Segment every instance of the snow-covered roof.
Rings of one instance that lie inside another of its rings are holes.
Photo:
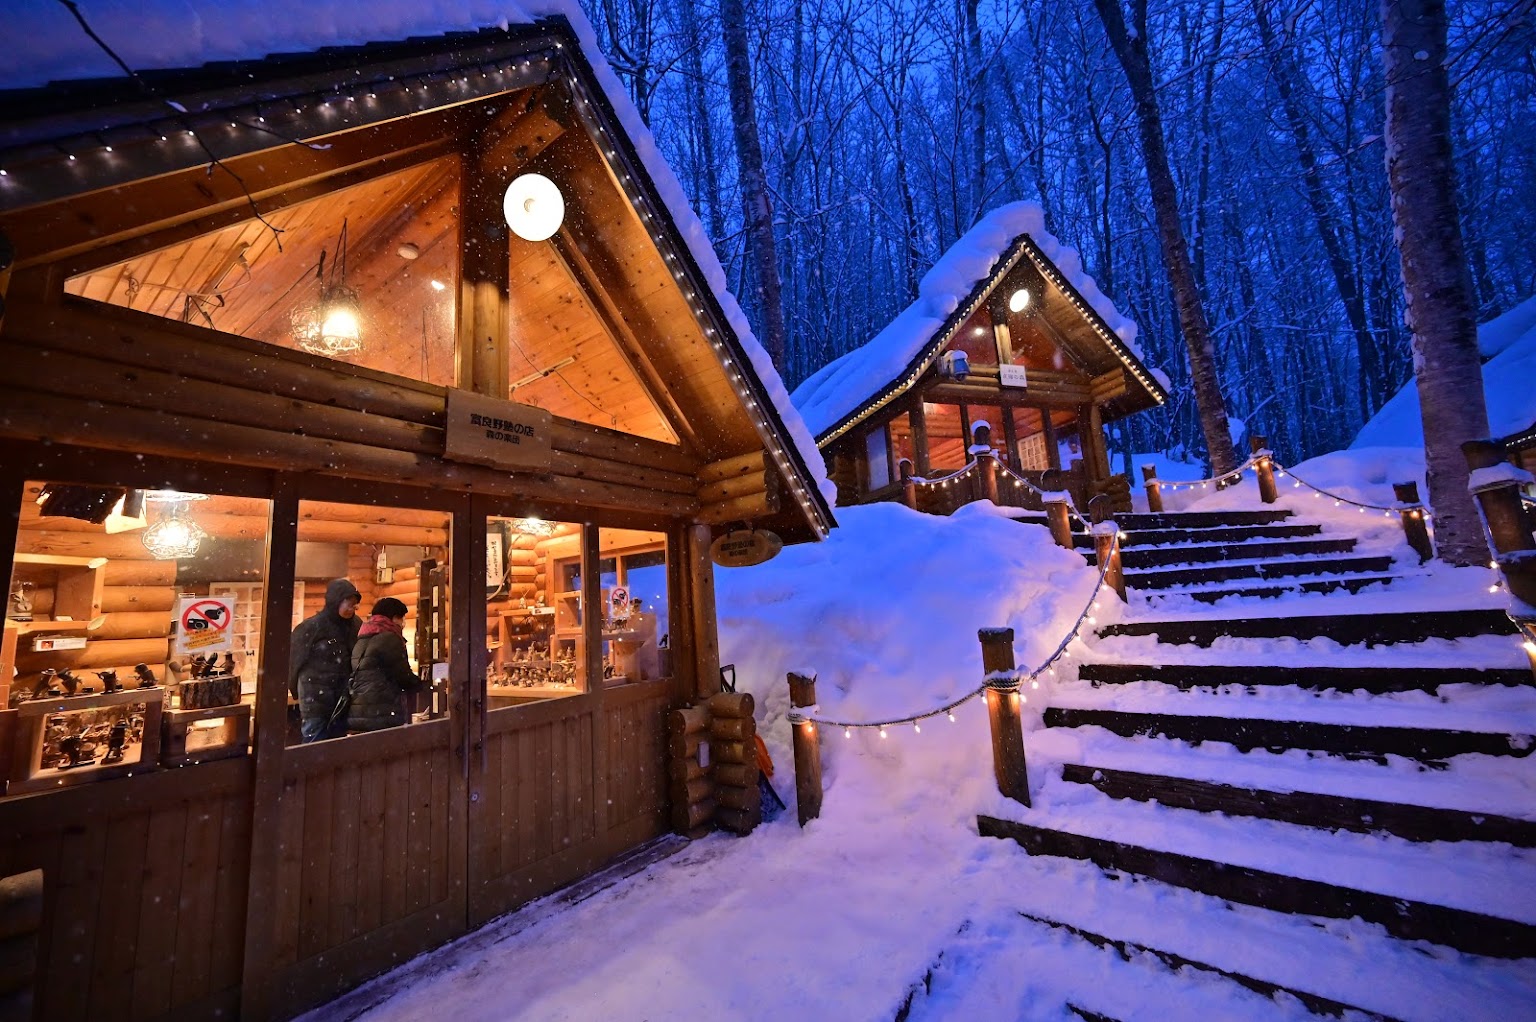
[[[1079,253],[1046,230],[1042,208],[1035,202],[1013,202],[991,211],[942,255],[920,282],[918,298],[867,343],[830,363],[805,380],[792,395],[808,427],[823,441],[840,425],[897,397],[943,347],[951,330],[958,326],[957,311],[970,306],[1006,267],[1006,258],[1023,238],[1031,242],[1029,256],[1049,263],[1039,268],[1083,301],[1098,321],[1100,338],[1147,383],[1148,389],[1160,402],[1168,385],[1166,375],[1143,364],[1137,325],[1119,312],[1084,269]]]
[[[1487,359],[1482,370],[1490,432],[1493,437],[1509,437],[1529,433],[1536,425],[1536,353],[1536,296],[1478,327],[1478,351]],[[1358,433],[1350,448],[1403,446],[1416,448],[1424,443],[1420,403],[1414,380],[1407,382]]]
[[[791,442],[779,469],[789,481],[808,480],[809,513],[822,533],[834,523],[829,507],[836,495],[812,435],[791,401],[781,378],[728,287],[726,275],[698,217],[650,131],[600,49],[591,25],[574,0],[377,0],[362,6],[337,0],[91,0],[80,5],[91,26],[134,71],[190,68],[214,61],[255,61],[277,53],[313,52],[326,47],[349,46],[515,27],[558,18],[568,22],[596,81],[717,304],[729,329],[755,372],[769,416]],[[0,89],[28,89],[79,76],[123,80],[121,72],[56,0],[10,0],[2,19],[10,38],[27,44],[9,46],[0,70]],[[764,446],[771,452],[779,445],[764,435]]]

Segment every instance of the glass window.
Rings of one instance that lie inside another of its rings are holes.
[[[903,413],[891,421],[888,428],[892,458],[892,470],[893,478],[900,479],[900,464],[904,460],[912,464],[914,473],[917,462],[909,413]]]
[[[587,672],[583,631],[581,525],[533,518],[493,517],[487,519],[486,607],[489,645],[487,688],[490,708],[496,711],[546,699],[574,695],[586,691]]]
[[[966,453],[969,443],[963,424],[960,406],[949,404],[925,404],[924,408],[928,440],[930,474],[940,474],[963,468],[967,460]]]
[[[291,697],[290,743],[319,741],[441,717],[447,713],[450,606],[451,515],[444,511],[336,503],[304,500],[299,505],[294,594],[303,616],[293,632],[288,673]]]
[[[353,364],[447,386],[455,377],[455,303],[458,287],[457,211],[459,186],[456,159],[436,160],[263,214],[269,226],[253,218],[150,253],[78,275],[65,283],[68,293],[290,348],[307,350]]]
[[[892,467],[887,446],[887,431],[883,428],[873,428],[866,435],[867,479],[868,489],[873,490],[886,486],[892,481]]]
[[[1043,426],[1042,412],[1037,408],[1013,408],[1017,465],[1018,470],[1038,472],[1051,468],[1050,455]]]
[[[997,346],[991,318],[985,307],[978,309],[956,332],[947,348],[965,352],[971,366],[996,366],[998,362]]]
[[[154,491],[33,481],[25,485],[0,655],[0,704],[16,711],[13,738],[20,754],[6,793],[18,794],[125,774],[154,765],[185,766],[247,753],[263,629],[265,571],[270,510],[267,500],[165,490]]]
[[[599,533],[600,555],[611,570],[604,573],[602,589],[602,674],[604,686],[651,681],[670,676],[670,612],[666,535],[659,532],[604,528]]]

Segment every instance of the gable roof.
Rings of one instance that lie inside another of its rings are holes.
[[[1120,314],[1083,269],[1078,252],[1060,242],[1045,229],[1043,212],[1036,202],[1014,202],[991,211],[945,252],[919,283],[919,297],[867,343],[824,367],[797,387],[792,398],[820,445],[830,442],[907,391],[940,354],[955,332],[1021,259],[1028,259],[1073,308],[1091,333],[1096,351],[1077,351],[1107,364],[1123,365],[1143,387],[1146,405],[1166,401],[1167,377],[1143,363],[1135,323]]]
[[[362,9],[333,0],[102,0],[87,11],[93,27],[159,94],[149,98],[108,60],[62,6],[50,0],[24,0],[5,17],[16,37],[30,40],[0,70],[0,92],[0,168],[23,166],[40,153],[57,163],[62,152],[100,152],[117,131],[144,137],[146,123],[227,129],[215,144],[224,158],[273,147],[270,128],[257,128],[262,103],[291,102],[295,94],[333,111],[336,121],[307,137],[371,123],[363,104],[349,102],[364,90],[376,91],[387,116],[445,107],[537,79],[567,59],[583,116],[595,121],[608,157],[631,184],[630,200],[658,225],[654,235],[676,267],[677,287],[686,294],[752,417],[769,460],[778,470],[813,531],[820,536],[835,524],[829,505],[835,493],[810,432],[796,411],[776,370],[728,288],[724,270],[672,170],[598,47],[592,28],[573,0],[522,0],[489,4],[472,0],[381,0]],[[0,179],[0,211],[112,183],[110,165],[101,164],[99,176],[10,173]],[[183,165],[202,166],[207,156],[187,144]],[[56,81],[62,76],[93,73],[102,76],[88,81]],[[499,79],[477,89],[474,73]],[[540,45],[550,48],[546,57],[525,58]]]

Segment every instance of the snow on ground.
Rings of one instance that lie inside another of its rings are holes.
[[[823,729],[826,798],[821,818],[802,830],[795,823],[785,672],[815,672],[822,717],[863,720],[920,712],[972,690],[981,678],[977,627],[1012,625],[1022,668],[1038,664],[1083,611],[1097,575],[1079,556],[1052,546],[1045,528],[1013,522],[988,504],[971,505],[947,520],[889,504],[840,510],[840,525],[823,544],[792,547],[764,566],[717,571],[722,657],[757,696],[759,726],[780,769],[774,781],[792,808],[745,840],[715,834],[574,907],[536,906],[422,959],[313,1018],[587,1020],[592,1019],[889,1020],[908,1003],[912,1020],[1069,1020],[1068,1001],[1122,1019],[1294,1019],[1306,1015],[1294,1001],[1272,1001],[1206,974],[1170,971],[1148,957],[1098,949],[1032,917],[1053,919],[1410,1020],[1536,1018],[1536,969],[1388,939],[1372,924],[1281,916],[1130,877],[1112,878],[1087,863],[1029,856],[1012,843],[977,836],[977,812],[1190,848],[1277,869],[1306,857],[1314,874],[1415,894],[1414,876],[1441,875],[1434,892],[1446,903],[1485,908],[1508,892],[1512,915],[1536,920],[1532,854],[1498,846],[1408,845],[1368,835],[1296,835],[1264,821],[1232,819],[1201,827],[1156,804],[1107,815],[1103,796],[1060,781],[1055,764],[1070,761],[1157,768],[1156,747],[1085,728],[1067,734],[1042,731],[1038,711],[1045,698],[1083,695],[1072,668],[1025,695],[1034,811],[1004,800],[993,785],[985,711],[977,699],[945,718],[877,733]],[[1233,781],[1392,797],[1423,794],[1415,764],[1314,761],[1302,753],[1241,753],[1208,742],[1180,754]],[[1532,773],[1475,755],[1428,779],[1429,804],[1531,811]],[[1300,650],[1251,640],[1253,662],[1337,662],[1326,646]],[[1425,650],[1451,661],[1472,654],[1502,666],[1521,662],[1492,639]],[[1376,546],[1408,553],[1394,518],[1372,532]],[[1394,864],[1392,877],[1370,877],[1355,852]],[[1351,697],[1319,699],[1290,692],[1290,699],[1352,712]],[[1334,486],[1349,472],[1325,460],[1311,469]],[[1358,521],[1330,504],[1319,515],[1341,529]],[[1407,694],[1403,712],[1424,711],[1437,697]],[[1479,587],[1447,582],[1448,603]],[[1205,500],[1241,504],[1241,492],[1225,491]],[[1374,481],[1355,493],[1379,498]]]

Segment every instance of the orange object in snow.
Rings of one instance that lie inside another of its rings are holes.
[[[760,773],[764,776],[771,778],[774,772],[774,766],[765,743],[760,735],[755,735],[756,758]]]

